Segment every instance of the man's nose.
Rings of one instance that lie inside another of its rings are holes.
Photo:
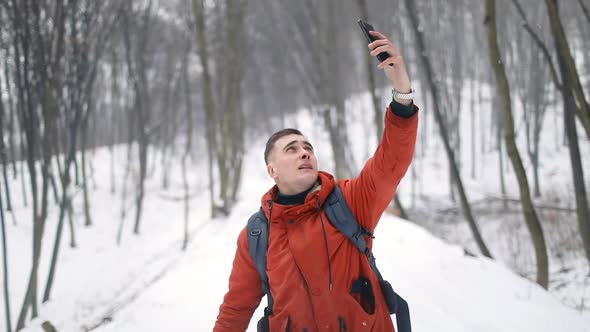
[[[301,156],[301,159],[310,159],[310,154],[307,150],[303,150],[303,152]]]

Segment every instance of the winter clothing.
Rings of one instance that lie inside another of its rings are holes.
[[[379,283],[365,256],[329,222],[322,205],[335,186],[340,186],[349,207],[363,228],[373,232],[383,212],[392,199],[398,184],[405,174],[412,160],[415,147],[418,121],[418,108],[412,105],[410,112],[396,112],[405,106],[393,102],[386,112],[384,134],[373,158],[369,159],[358,177],[336,181],[327,172],[319,172],[317,184],[305,195],[279,195],[276,185],[263,196],[261,204],[269,223],[270,236],[267,257],[267,272],[274,301],[273,313],[270,319],[270,331],[356,331],[394,331],[393,324],[379,287]],[[229,290],[225,296],[214,328],[214,332],[245,331],[263,295],[260,278],[248,250],[247,234],[245,228],[238,237],[237,249],[229,282]],[[353,283],[364,277],[372,288],[373,298],[352,293]]]

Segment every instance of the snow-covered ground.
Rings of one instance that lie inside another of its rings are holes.
[[[262,161],[263,141],[249,145],[238,203],[228,218],[209,220],[208,199],[202,162],[195,161],[190,174],[191,191],[196,193],[190,203],[190,243],[185,253],[181,250],[183,233],[183,202],[168,198],[181,196],[182,189],[179,163],[172,163],[170,188],[163,191],[158,167],[149,179],[140,236],[133,235],[132,209],[125,220],[122,245],[116,246],[116,237],[121,217],[121,186],[124,182],[125,150],[116,150],[117,192],[110,194],[110,155],[107,149],[99,149],[93,157],[95,186],[92,195],[93,226],[84,228],[80,194],[75,198],[77,249],[68,248],[69,230],[66,225],[51,302],[40,307],[40,317],[27,325],[26,332],[39,331],[41,322],[48,320],[60,331],[210,331],[225,291],[239,232],[258,205],[260,196],[272,185]],[[465,255],[462,247],[446,243],[414,223],[385,214],[376,230],[375,251],[380,269],[410,305],[414,331],[573,331],[590,331],[590,311],[579,311],[567,306],[556,292],[548,292],[509,269],[507,263]],[[31,262],[31,212],[22,203],[19,181],[12,184],[17,225],[7,222],[10,298],[14,326],[24,294]],[[409,172],[401,186],[402,198],[410,205],[411,189],[418,186],[423,197],[440,197],[448,193],[446,161],[432,122],[429,126],[429,146],[419,146],[418,153],[425,149],[424,157],[414,162],[421,180],[413,184]],[[365,101],[350,104],[357,112],[349,112],[349,122],[359,124],[350,128],[355,159],[360,165],[375,146],[374,138],[362,124],[372,121]],[[325,141],[326,135],[308,114],[304,112],[285,121],[291,126],[302,129],[309,137],[318,151],[321,168],[331,170],[329,146]],[[493,155],[477,161],[490,166],[483,169],[478,181],[466,181],[470,198],[477,199],[487,193],[497,193],[497,175],[492,166]],[[554,173],[556,177],[545,181],[567,188],[571,181],[567,165],[567,150],[563,147],[556,158],[542,157],[544,174]],[[57,219],[57,207],[52,205],[45,234],[39,286],[44,287]],[[584,278],[571,292],[590,295],[590,283]],[[513,175],[509,172],[507,177],[508,191],[516,197]],[[501,251],[501,239],[490,238],[492,250]],[[262,306],[253,317],[249,331],[255,331],[255,322],[261,314]],[[5,330],[4,310],[0,314],[0,331]],[[577,271],[588,271],[583,261],[579,259]],[[458,233],[467,233],[461,226],[453,226]],[[416,205],[427,203],[418,196]],[[588,143],[583,148],[588,153]]]

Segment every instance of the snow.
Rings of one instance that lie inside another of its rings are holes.
[[[127,212],[121,246],[116,246],[116,236],[121,218],[121,187],[128,179],[124,172],[126,150],[121,146],[115,150],[117,189],[115,196],[110,193],[110,152],[101,148],[92,155],[96,182],[92,188],[91,203],[94,225],[83,227],[82,198],[80,193],[75,198],[77,249],[68,248],[69,228],[65,227],[58,267],[51,301],[40,307],[40,317],[27,324],[26,332],[39,331],[41,323],[48,319],[60,331],[211,331],[225,291],[236,247],[237,236],[251,214],[256,211],[261,196],[272,184],[262,163],[263,141],[248,146],[239,201],[229,217],[209,219],[208,191],[204,189],[204,162],[196,160],[190,167],[191,192],[200,189],[190,202],[190,242],[186,252],[181,251],[183,233],[183,202],[165,198],[182,194],[180,163],[172,163],[170,188],[163,190],[160,184],[160,171],[157,166],[147,184],[141,235],[133,235],[133,210]],[[509,269],[505,262],[465,255],[462,247],[445,242],[415,223],[385,214],[377,227],[374,249],[382,273],[409,303],[414,331],[492,332],[541,331],[590,331],[590,312],[576,310],[565,305],[556,293],[547,291]],[[13,328],[23,299],[31,262],[32,231],[30,207],[23,207],[19,182],[12,182],[16,224],[7,221],[10,294]],[[417,158],[414,166],[422,177],[420,194],[435,196],[448,195],[447,164],[438,137],[433,133],[429,139],[432,146],[418,146],[417,154],[424,148],[429,158]],[[362,165],[376,144],[364,125],[372,121],[366,99],[349,101],[349,106],[359,110],[348,114],[352,141],[356,162]],[[314,117],[303,110],[284,122],[289,126],[299,128],[308,135],[318,152],[321,169],[331,170],[330,155],[326,133],[314,124]],[[45,283],[57,220],[57,207],[52,203],[45,232],[39,286],[41,295]],[[498,192],[495,172],[486,168],[482,181],[465,181],[472,200],[491,192]],[[545,156],[543,172],[555,172],[554,182],[567,187],[571,177],[566,167]],[[590,295],[589,278],[582,276],[582,282],[569,291]],[[403,193],[411,193],[412,185],[409,171],[400,188]],[[264,298],[247,331],[255,331],[256,320],[262,315]],[[507,172],[508,192],[516,194],[513,177]],[[493,154],[477,160],[492,167]],[[0,315],[0,330],[6,329],[3,309]],[[588,270],[585,262],[579,261],[577,271]],[[496,239],[491,246],[496,250],[501,247]],[[464,228],[456,227],[452,231],[467,233]],[[559,156],[567,156],[567,150],[562,148]],[[416,204],[429,205],[418,197]],[[409,203],[411,195],[401,196]],[[125,206],[132,205],[128,196]],[[428,129],[436,128],[432,122]],[[464,147],[464,154],[471,149]]]

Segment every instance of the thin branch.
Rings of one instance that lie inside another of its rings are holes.
[[[518,199],[505,197],[498,197],[491,196],[475,201],[469,202],[473,206],[480,206],[489,207],[489,204],[495,202],[503,202],[503,201],[516,204],[520,204],[522,200]],[[535,209],[541,210],[545,210],[561,212],[570,213],[576,213],[576,209],[567,207],[548,205],[535,205]],[[450,207],[448,208],[441,209],[437,211],[441,213],[446,213],[459,212],[458,207]]]
[[[550,70],[552,79],[555,84],[560,91],[562,89],[562,85],[557,74],[557,72],[553,63],[551,55],[542,39],[535,32],[530,25],[527,19],[523,9],[518,0],[512,0],[512,2],[516,8],[520,15],[522,19],[522,25],[525,30],[530,34],[534,41],[541,50],[545,58],[549,65]]]
[[[588,9],[585,5],[582,0],[578,0],[579,3],[581,7],[584,14],[584,15],[588,21],[589,24],[590,22],[590,13]]]

